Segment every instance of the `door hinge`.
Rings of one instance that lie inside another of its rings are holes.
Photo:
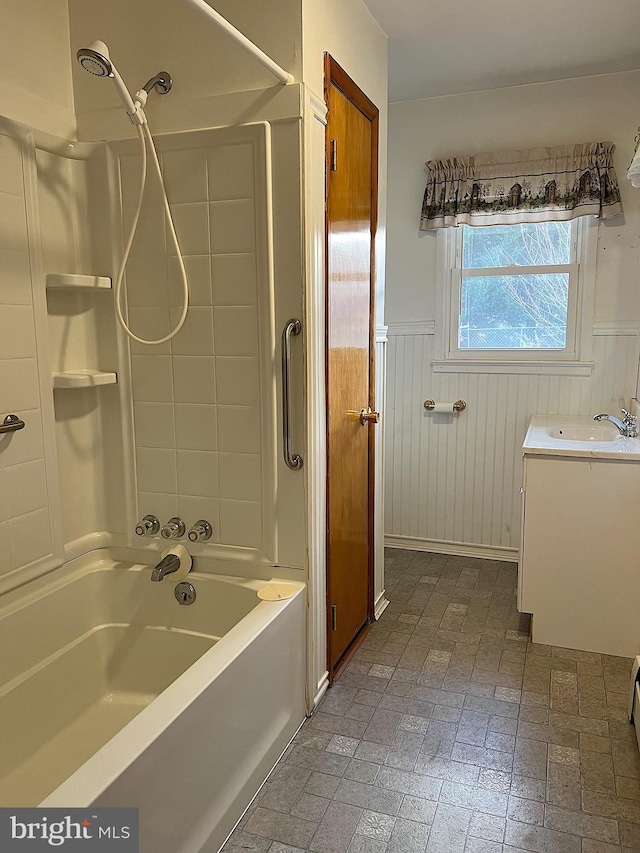
[[[334,139],[330,139],[330,171],[337,171],[337,141]]]
[[[332,629],[334,632],[337,628],[337,604],[336,606],[335,604],[331,606],[331,613]]]

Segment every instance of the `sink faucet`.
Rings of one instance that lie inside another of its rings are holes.
[[[166,575],[176,572],[179,568],[181,563],[180,558],[175,554],[172,553],[168,554],[153,568],[151,576],[151,581],[156,582],[161,582]]]
[[[605,413],[598,414],[593,417],[595,421],[607,420],[615,425],[623,436],[633,438],[638,437],[638,429],[637,418],[624,409],[621,410],[625,418],[622,421],[618,418],[609,414]]]

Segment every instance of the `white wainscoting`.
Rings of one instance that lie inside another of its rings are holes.
[[[430,323],[415,329],[421,334],[408,334],[406,324],[390,324],[387,358],[385,530],[386,545],[503,559],[516,559],[519,541],[521,445],[531,416],[535,413],[591,414],[608,410],[611,398],[620,395],[628,401],[635,393],[638,365],[638,337],[607,325],[608,335],[594,334],[592,356],[596,366],[590,377],[528,374],[434,373],[432,367],[434,337]],[[426,414],[422,402],[428,398],[443,401],[465,399],[468,408],[459,415]]]
[[[385,408],[387,371],[386,364],[388,337],[388,331],[386,326],[377,326],[375,337],[375,407],[381,414],[380,422],[376,428],[375,439],[375,467],[374,480],[375,484],[374,527],[374,608],[376,620],[380,617],[390,602],[386,597],[384,569],[384,490],[380,484],[384,484],[385,420]]]

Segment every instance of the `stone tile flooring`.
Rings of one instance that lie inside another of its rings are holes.
[[[518,614],[515,603],[516,568],[513,564],[390,549],[387,553],[386,586],[391,603],[311,719],[305,723],[225,847],[225,853],[247,850],[274,853],[493,853],[628,853],[640,850],[640,762],[634,731],[625,717],[630,660],[529,643],[528,617]]]

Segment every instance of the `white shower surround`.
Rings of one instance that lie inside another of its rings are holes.
[[[267,121],[231,127],[155,136],[170,203],[190,283],[190,304],[185,327],[171,342],[152,347],[130,344],[132,375],[122,379],[130,388],[135,410],[132,430],[125,429],[128,463],[134,462],[127,484],[137,483],[136,495],[130,495],[129,529],[148,512],[164,520],[178,515],[190,526],[202,517],[213,525],[213,536],[202,550],[217,556],[233,556],[269,564],[278,562],[275,513],[276,477],[274,263],[271,126]],[[166,217],[159,202],[157,182],[149,182],[127,272],[130,326],[145,337],[162,337],[174,323],[180,300],[176,295],[170,245],[165,242]],[[124,141],[108,144],[113,200],[114,266],[120,254],[121,222],[129,219],[139,180],[139,153],[137,145]]]
[[[15,565],[0,568],[0,593],[94,548],[112,545],[157,548],[159,541],[140,540],[131,533],[139,515],[155,509],[165,520],[177,510],[178,498],[159,492],[156,508],[137,500],[132,396],[137,396],[129,365],[131,356],[127,342],[113,333],[111,291],[96,294],[58,291],[48,317],[43,285],[45,274],[54,271],[88,275],[107,272],[119,259],[121,223],[118,157],[133,148],[128,141],[105,143],[73,143],[0,119],[0,130],[13,138],[22,154],[25,186],[25,227],[28,231],[38,356],[40,399],[46,421],[43,426],[49,509],[54,547],[28,567],[17,551]],[[259,327],[252,359],[257,397],[252,407],[234,409],[256,426],[256,447],[238,449],[243,459],[257,462],[252,495],[219,494],[215,483],[210,499],[227,499],[227,510],[237,505],[255,509],[250,537],[243,543],[243,524],[237,523],[235,534],[221,542],[218,512],[213,513],[214,537],[194,551],[266,566],[278,563],[300,569],[304,568],[304,476],[287,470],[278,452],[279,375],[276,369],[276,321],[302,314],[299,268],[293,262],[290,234],[299,228],[298,168],[292,168],[299,116],[279,116],[275,129],[267,119],[237,126],[159,135],[159,150],[179,155],[208,148],[209,152],[233,147],[250,149],[254,175],[252,189],[235,194],[253,204],[256,282],[253,309]],[[56,397],[56,428],[50,390],[52,370],[77,370],[82,365],[118,373],[118,386],[92,399],[97,414],[81,435],[67,407],[93,398],[67,391]],[[302,348],[296,347],[294,402],[296,443],[303,444]],[[84,449],[101,436],[107,443],[102,473],[87,470]],[[11,451],[2,455],[9,462],[33,459],[21,447],[29,438],[36,439],[31,428],[13,439]],[[190,523],[207,516],[206,497],[188,486],[180,492],[191,496]],[[55,443],[62,441],[64,531],[58,508],[58,469]],[[166,355],[162,348],[147,348],[148,356],[133,348],[133,360]],[[96,312],[97,327],[85,324],[75,329],[75,316],[92,317]],[[12,404],[13,394],[6,394],[8,404],[24,412],[23,394]],[[192,313],[217,312],[212,300],[208,309],[194,304]],[[227,377],[227,386],[242,388],[242,377]],[[228,469],[226,477],[231,489],[241,488],[239,478],[234,482]],[[229,470],[234,449],[222,447]],[[231,365],[235,352],[217,351]],[[194,207],[182,194],[177,206]],[[78,298],[89,311],[75,313]],[[294,521],[284,526],[277,523],[285,514]],[[279,186],[272,200],[272,173]],[[223,297],[221,315],[233,300]],[[43,536],[50,522],[43,512]],[[181,455],[198,455],[187,446]],[[90,502],[85,499],[87,489],[95,496]],[[234,411],[233,401],[227,401],[227,411]],[[251,472],[243,472],[246,487]],[[272,165],[271,135],[275,138]]]
[[[0,613],[0,636],[17,651],[2,663],[0,695],[3,724],[0,742],[4,782],[0,781],[3,805],[65,807],[130,805],[140,808],[142,853],[190,853],[219,847],[304,718],[305,620],[305,586],[294,582],[295,596],[283,601],[261,601],[256,593],[266,582],[201,572],[188,575],[198,594],[193,605],[179,606],[170,577],[158,584],[150,583],[150,565],[123,560],[126,554],[101,551],[73,561],[50,578],[34,581],[27,590],[8,594]],[[55,703],[56,694],[66,697],[64,703]]]

